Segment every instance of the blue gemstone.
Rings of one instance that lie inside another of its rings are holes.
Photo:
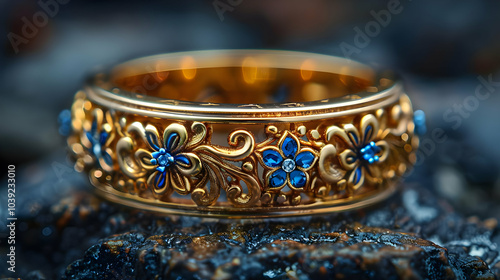
[[[161,155],[157,158],[158,165],[162,166],[166,166],[167,167],[171,165],[174,161],[174,156],[173,158],[170,154],[166,153],[167,154]]]
[[[292,172],[295,169],[296,165],[294,160],[290,159],[286,159],[283,161],[282,168],[283,170],[288,173]]]
[[[360,150],[361,155],[364,160],[371,164],[379,161],[379,156],[375,155],[381,151],[380,147],[378,147],[373,141],[361,149]]]
[[[280,187],[285,183],[286,179],[286,173],[282,169],[278,169],[271,174],[269,178],[269,183],[272,188]]]
[[[273,168],[280,166],[280,165],[283,160],[282,156],[276,151],[274,150],[269,149],[264,151],[263,151],[262,155],[263,157],[263,161],[266,166]]]
[[[94,155],[99,156],[101,155],[101,145],[97,143],[93,145],[92,150]]]
[[[312,153],[308,151],[304,151],[304,152],[299,153],[296,158],[295,161],[298,166],[302,168],[308,168],[313,164],[315,157]]]
[[[290,182],[294,187],[299,188],[304,187],[306,183],[307,179],[305,173],[299,170],[295,170],[290,173]]]
[[[298,146],[297,142],[291,137],[286,137],[282,144],[282,150],[285,157],[294,157],[297,152]]]
[[[157,165],[156,170],[161,172],[165,172],[166,167],[164,166],[158,166]]]

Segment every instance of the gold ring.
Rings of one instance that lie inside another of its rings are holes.
[[[101,195],[112,201],[142,209],[174,214],[235,218],[308,215],[353,209],[377,202],[389,196],[402,176],[415,162],[418,145],[411,103],[400,84],[388,73],[378,73],[369,67],[343,58],[308,53],[261,50],[222,50],[177,53],[143,58],[116,66],[109,72],[96,75],[76,94],[71,113],[72,133],[68,139],[69,148],[76,161],[75,168],[88,173],[91,182]]]

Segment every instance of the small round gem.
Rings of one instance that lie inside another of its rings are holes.
[[[271,174],[269,178],[269,183],[272,188],[280,187],[285,183],[286,179],[286,174],[282,169],[278,169]]]
[[[99,155],[101,154],[101,145],[97,143],[95,143],[93,147],[92,146],[94,155],[98,156]]]
[[[364,147],[365,148],[360,149],[360,151],[362,158],[370,164],[374,163],[379,161],[379,156],[377,156],[377,152],[378,154],[381,150],[380,147],[378,147],[373,141]]]
[[[174,162],[174,158],[168,153],[164,155],[160,155],[157,160],[158,164],[161,166],[170,166],[170,164]]]
[[[283,170],[288,173],[292,172],[295,169],[296,165],[294,160],[290,159],[286,159],[283,161],[282,168]]]

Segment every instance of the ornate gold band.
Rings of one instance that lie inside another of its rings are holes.
[[[114,68],[110,73],[97,75],[76,95],[72,108],[72,134],[68,139],[70,150],[75,157],[77,170],[88,172],[92,184],[108,199],[134,207],[169,213],[218,217],[242,217],[299,215],[345,210],[367,205],[387,197],[393,190],[398,179],[414,162],[418,139],[414,134],[413,112],[410,101],[392,77],[380,75],[364,65],[344,59],[316,54],[278,51],[225,50],[180,53],[150,57],[125,63]]]

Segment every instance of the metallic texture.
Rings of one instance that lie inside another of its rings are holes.
[[[77,93],[72,108],[72,133],[67,140],[78,170],[88,172],[91,181],[100,194],[113,201],[139,208],[167,213],[230,218],[305,215],[352,209],[374,203],[390,195],[399,179],[415,162],[415,151],[418,145],[410,100],[402,91],[402,86],[390,77],[378,75],[370,68],[348,60],[315,54],[275,51],[228,50],[180,53],[146,58],[119,65],[108,74],[99,74]]]

